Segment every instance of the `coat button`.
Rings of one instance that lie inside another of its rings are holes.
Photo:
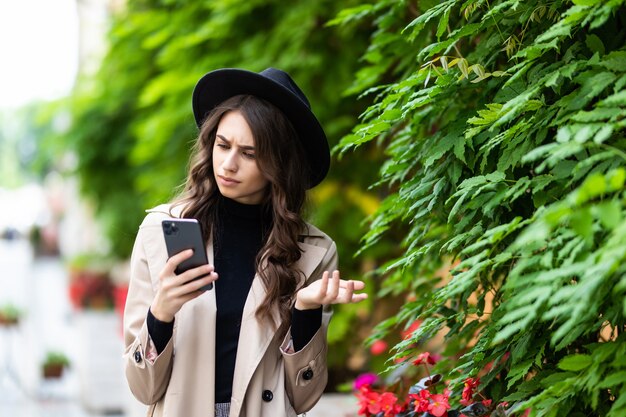
[[[273,395],[272,391],[268,390],[264,390],[262,394],[262,397],[263,401],[268,402],[272,401],[273,397]]]
[[[311,369],[307,369],[302,375],[304,380],[310,380],[313,378],[314,374],[312,370]]]
[[[140,363],[142,359],[141,353],[138,351],[137,350],[134,354],[134,358],[136,363]]]

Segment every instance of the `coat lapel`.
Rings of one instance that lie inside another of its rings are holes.
[[[262,359],[277,330],[268,323],[258,323],[255,314],[258,307],[266,297],[266,290],[258,274],[254,279],[244,307],[234,374],[233,387],[233,398],[237,400],[231,406],[240,406],[243,402],[247,388],[254,373]],[[310,277],[322,260],[327,250],[320,247],[300,242],[300,247],[303,251],[301,258],[296,263],[296,268],[303,272],[305,281],[309,281]],[[277,309],[272,312],[275,322],[279,324],[278,329],[282,324]],[[231,416],[239,416],[239,410],[231,408]]]

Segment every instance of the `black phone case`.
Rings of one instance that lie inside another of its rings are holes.
[[[184,261],[176,268],[175,272],[177,275],[199,266],[208,264],[205,245],[203,239],[199,222],[194,219],[171,219],[162,221],[162,225],[168,256],[171,257],[184,250],[191,249],[194,251],[192,257]],[[214,287],[211,283],[201,288],[203,290],[210,290]],[[205,275],[197,278],[198,279],[207,275]]]

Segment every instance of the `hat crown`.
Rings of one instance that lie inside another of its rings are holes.
[[[267,78],[280,85],[284,88],[290,91],[295,96],[299,99],[309,108],[311,107],[309,102],[306,96],[303,91],[299,88],[293,79],[284,71],[271,67],[270,67],[258,73]]]

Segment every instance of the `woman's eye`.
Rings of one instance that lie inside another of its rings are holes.
[[[255,158],[255,154],[253,153],[247,152],[243,152],[243,154],[246,158],[253,159]]]
[[[218,143],[217,146],[218,147],[222,149],[229,149],[229,146],[225,144],[221,143]]]

